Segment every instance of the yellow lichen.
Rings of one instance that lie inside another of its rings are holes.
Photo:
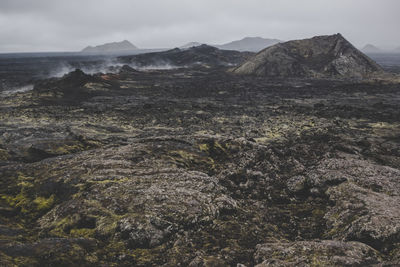
[[[4,161],[8,160],[9,156],[8,152],[6,150],[2,149],[0,149],[0,160]]]
[[[202,151],[207,152],[209,149],[209,145],[207,144],[199,144],[199,149]]]
[[[54,149],[54,153],[59,154],[63,154],[61,155],[68,154],[78,152],[83,150],[84,149],[81,144],[74,144],[72,145],[66,145],[60,146]]]
[[[38,197],[32,201],[35,203],[37,208],[37,210],[46,210],[50,208],[54,205],[55,197],[56,196],[52,195],[48,198],[40,197]]]
[[[88,238],[93,236],[95,232],[95,229],[83,228],[79,228],[81,229],[71,229],[70,232],[70,236],[75,237],[81,237]]]
[[[132,251],[131,255],[139,265],[143,265],[150,264],[150,263],[152,260],[153,256],[150,250],[148,249],[136,249]]]

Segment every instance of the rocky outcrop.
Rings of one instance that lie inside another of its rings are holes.
[[[265,49],[232,71],[237,74],[246,74],[271,77],[291,77],[314,78],[364,78],[368,76],[382,71],[381,67],[358,50],[341,35],[338,34],[330,36],[320,36],[309,39],[292,41],[275,45]]]
[[[118,88],[118,83],[115,81],[118,75],[112,74],[104,74],[100,73],[95,75],[90,75],[85,73],[79,69],[76,70],[69,73],[60,78],[53,78],[37,82],[33,89],[33,93],[38,96],[39,96],[42,103],[57,102],[65,102],[71,104],[75,104],[97,95],[105,94],[113,88]],[[124,66],[119,69],[120,75],[129,72],[134,74],[135,70],[128,66]]]

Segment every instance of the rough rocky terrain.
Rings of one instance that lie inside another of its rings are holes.
[[[343,78],[347,79],[352,78],[364,79],[374,74],[383,72],[381,67],[357,49],[340,34],[328,36],[319,36],[308,39],[291,41],[274,45],[263,50],[256,55],[232,71],[237,74],[248,74],[261,76],[278,77],[328,78]]]
[[[399,266],[400,262],[400,90],[398,82],[368,81],[356,83],[347,81],[279,79],[237,75],[227,72],[225,67],[140,71],[124,66],[119,74],[87,75],[78,70],[60,79],[51,79],[37,83],[34,90],[0,97],[0,266]]]

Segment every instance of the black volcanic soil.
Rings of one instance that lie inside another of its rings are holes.
[[[323,80],[275,80],[259,77],[237,76],[227,73],[225,68],[209,69],[204,68],[138,72],[126,67],[121,74],[89,76],[77,71],[59,80],[42,81],[33,91],[0,98],[0,266],[237,266],[326,266],[369,266],[375,264],[400,265],[400,84],[385,82],[354,83]]]

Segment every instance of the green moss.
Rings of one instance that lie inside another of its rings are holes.
[[[21,212],[24,213],[28,213],[30,209],[31,199],[30,199],[23,193],[19,193],[19,194],[14,197],[15,196],[5,195],[1,195],[1,199],[5,201],[8,205],[14,208],[21,208]]]
[[[53,195],[52,194],[49,198],[39,197],[38,197],[32,201],[35,203],[37,208],[37,210],[46,210],[51,208],[54,204],[55,200],[55,196]]]
[[[73,226],[77,221],[77,219],[73,216],[68,216],[56,222],[53,227],[54,227],[50,232],[51,234],[62,237],[68,236],[68,230],[72,228]]]
[[[99,254],[108,255],[105,257],[111,257],[111,258],[121,254],[126,254],[127,252],[127,250],[124,242],[120,241],[110,241],[100,252],[99,250]]]
[[[165,264],[166,258],[166,252],[168,248],[169,247],[165,244],[164,244],[151,249],[137,249],[131,250],[129,254],[133,259],[134,265],[137,266],[160,266]],[[174,266],[176,265],[171,265]]]
[[[17,180],[21,182],[22,181],[32,181],[35,179],[32,177],[28,176],[21,172],[17,172]]]
[[[84,147],[80,143],[78,144],[69,144],[57,147],[54,149],[54,153],[57,154],[63,155],[67,154],[74,153],[84,150]]]
[[[227,144],[221,144],[218,142],[213,140],[207,143],[204,143],[198,144],[199,149],[204,152],[210,153],[211,152],[216,152],[218,151],[226,153],[226,148],[227,150],[228,146]]]
[[[0,196],[2,200],[6,202],[10,206],[14,208],[20,208],[22,213],[32,213],[32,215],[40,211],[44,211],[50,209],[54,205],[55,201],[55,196],[53,195],[48,198],[42,197],[37,197],[33,199],[33,195],[31,191],[33,190],[34,186],[32,183],[28,182],[25,177],[19,176],[17,180],[25,179],[25,180],[19,182],[18,185],[20,188],[20,192],[15,196],[4,194]]]
[[[114,216],[110,217],[102,217],[97,220],[97,222],[96,229],[99,235],[106,236],[112,236],[115,232],[118,225],[118,220],[119,222],[120,218],[119,216]]]
[[[203,166],[207,169],[213,169],[215,166],[214,160],[212,158],[199,155],[195,153],[182,150],[179,150],[175,151],[171,151],[169,154],[169,158],[175,162],[178,166],[182,167],[182,166],[187,168]]]
[[[2,149],[0,149],[0,161],[4,161],[8,160],[10,156],[6,150]]]
[[[131,255],[135,260],[136,264],[139,265],[144,266],[149,265],[152,263],[154,255],[153,255],[149,249],[136,249],[132,251]]]
[[[93,237],[94,233],[95,233],[95,229],[83,228],[79,228],[81,229],[71,229],[70,232],[70,236],[75,237],[81,237],[88,238]]]
[[[229,145],[227,144],[221,144],[218,142],[213,143],[215,144],[215,147],[219,148],[220,150],[227,151],[225,150],[229,148]]]
[[[22,256],[12,257],[2,252],[0,252],[0,266],[19,267],[24,267],[39,266],[37,259],[36,259],[33,257],[24,257]]]
[[[13,263],[14,261],[15,266],[21,267],[22,266],[37,266],[38,264],[37,260],[32,258],[24,257],[15,257],[17,258],[13,258]]]
[[[316,208],[316,210],[315,208],[312,212],[313,217],[321,218],[325,215],[325,211],[321,209]]]
[[[200,151],[207,152],[209,151],[209,145],[207,144],[199,144],[199,147]]]
[[[330,238],[334,237],[339,233],[340,233],[339,229],[336,227],[334,228],[333,228],[323,235],[325,239],[326,238]]]
[[[125,178],[115,179],[107,179],[96,181],[92,181],[94,180],[89,181],[89,183],[101,184],[118,183],[124,183],[130,180],[130,178],[126,177]]]
[[[310,266],[315,267],[321,267],[326,266],[327,263],[323,261],[321,261],[321,259],[316,255],[314,255],[311,260]]]

